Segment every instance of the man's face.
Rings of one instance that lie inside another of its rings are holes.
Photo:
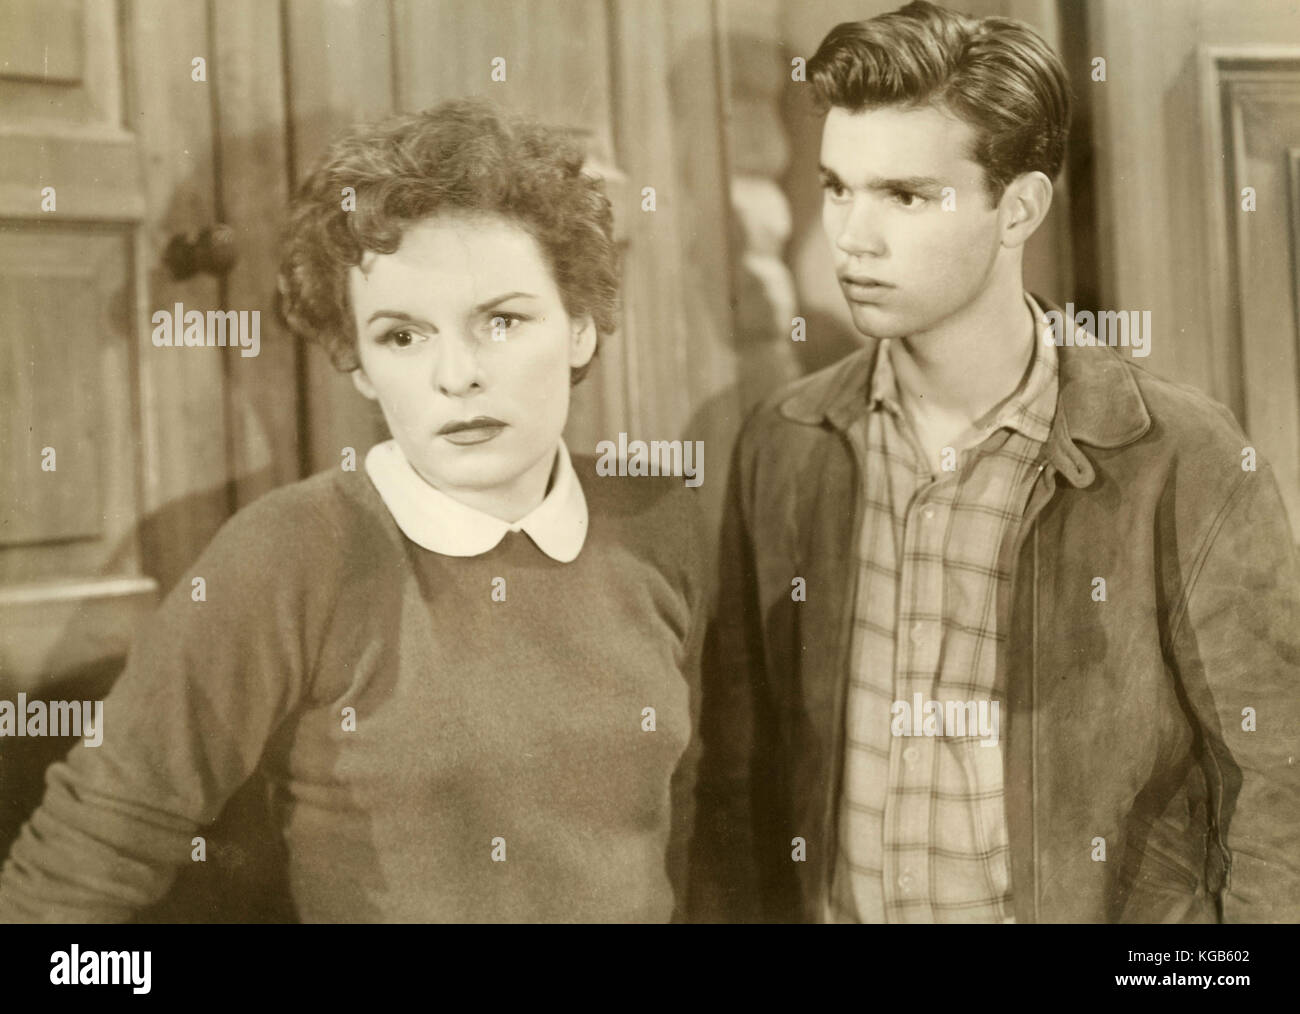
[[[544,254],[534,238],[519,225],[498,217],[462,216],[431,218],[409,228],[393,254],[368,254],[349,276],[361,368],[352,375],[361,393],[378,401],[391,431],[412,467],[431,485],[454,497],[469,490],[480,496],[506,495],[530,481],[544,486],[569,409],[570,369],[585,364],[594,352],[595,334],[589,318],[570,319]]]
[[[998,208],[989,206],[982,168],[969,157],[975,132],[966,123],[928,105],[920,108],[887,107],[856,113],[834,106],[825,120],[820,157],[823,188],[823,224],[832,247],[837,275],[856,326],[865,336],[898,338],[929,330],[968,306],[988,285],[999,247]]]

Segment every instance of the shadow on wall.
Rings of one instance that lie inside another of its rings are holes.
[[[271,821],[265,780],[257,773],[229,799],[217,821],[196,831],[206,839],[206,862],[182,862],[175,883],[161,902],[139,912],[135,921],[147,923],[277,923],[297,921],[288,892],[284,845]],[[43,799],[45,769],[74,751],[86,749],[79,739],[45,737],[4,740],[0,769],[0,856],[6,855],[21,828]],[[45,700],[102,700],[124,669],[125,657],[105,657],[73,669],[45,674],[40,693]],[[143,548],[153,544],[160,531],[169,530],[195,516],[212,517],[230,502],[233,482],[217,488],[174,501],[142,520],[136,532]],[[199,540],[189,560],[175,560],[167,573],[150,573],[169,592],[215,532],[215,528]],[[63,657],[67,645],[81,644],[85,637],[74,618],[50,657]],[[104,568],[105,576],[124,569],[131,539],[127,539]],[[145,560],[158,559],[145,549]],[[0,696],[12,697],[2,686]],[[167,716],[156,716],[161,724]]]
[[[732,303],[731,345],[737,359],[735,384],[706,401],[689,423],[688,432],[712,431],[719,419],[733,422],[732,433],[757,403],[791,380],[830,365],[862,347],[859,337],[850,325],[818,307],[800,287],[791,263],[791,243],[810,234],[820,241],[821,194],[816,170],[822,120],[813,107],[808,84],[791,79],[792,52],[777,41],[735,32],[724,39],[721,46],[730,71],[728,134],[729,156],[728,213]],[[703,40],[685,59],[714,57],[710,42]],[[804,341],[794,341],[794,320],[797,316],[804,320]],[[672,79],[689,79],[688,73],[675,71]]]
[[[271,824],[265,780],[257,774],[230,798],[216,822],[197,831],[207,840],[207,858],[205,863],[183,861],[171,890],[159,903],[138,913],[137,921],[167,923],[296,921],[288,893],[283,844],[278,829]],[[249,470],[218,486],[175,499],[140,519],[132,534],[119,542],[98,573],[104,578],[134,573],[137,549],[145,575],[155,580],[164,594],[180,582],[237,502],[237,487],[245,500],[284,482],[284,463]],[[6,738],[0,741],[0,858],[7,855],[22,826],[43,799],[45,773],[49,765],[84,747],[79,739],[58,737]],[[98,635],[84,614],[76,614],[47,656],[50,669],[42,674],[39,694],[46,700],[103,700],[119,677],[126,661],[125,656],[102,656],[89,663],[60,664],[59,659],[85,658],[84,646]],[[265,391],[229,408],[243,412],[241,423],[246,431],[273,432],[285,419],[284,405],[270,404]],[[187,221],[193,211],[181,196],[175,197],[162,220],[170,224]],[[158,261],[150,266],[149,292],[164,292],[171,281]],[[0,676],[0,697],[13,700],[16,691]],[[191,179],[177,185],[176,195],[192,193],[198,182]],[[273,354],[293,356],[295,350],[281,348]],[[136,321],[135,332],[148,328],[148,321]]]

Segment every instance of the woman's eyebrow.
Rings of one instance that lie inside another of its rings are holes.
[[[495,297],[479,304],[475,308],[475,312],[480,312],[511,299],[520,297],[525,298],[538,298],[533,294],[521,291],[513,291]]]
[[[481,312],[494,306],[515,298],[539,298],[534,294],[521,291],[512,291],[494,297],[481,303],[474,307],[474,312]],[[380,309],[373,312],[366,320],[367,325],[379,319],[384,318],[408,322],[422,322],[421,319],[399,310]]]
[[[416,322],[417,318],[401,311],[384,309],[380,309],[372,313],[366,321],[367,326],[380,318],[388,318],[401,321],[412,322]]]

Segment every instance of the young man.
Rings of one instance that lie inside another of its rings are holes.
[[[865,346],[846,360],[783,389],[751,416],[736,450],[705,696],[692,895],[697,919],[908,922],[1289,921],[1298,918],[1296,742],[1300,599],[1295,550],[1271,470],[1242,467],[1248,441],[1226,411],[1197,392],[1141,371],[1121,349],[1054,342],[1050,303],[1023,291],[1022,249],[1048,212],[1070,121],[1067,79],[1057,57],[1027,26],[997,17],[977,21],[922,2],[890,14],[833,29],[809,64],[810,80],[827,112],[822,140],[823,218],[841,286]]]

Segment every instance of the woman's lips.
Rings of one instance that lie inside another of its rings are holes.
[[[439,436],[454,444],[464,446],[484,443],[495,438],[506,428],[507,424],[491,417],[479,417],[469,420],[452,422],[445,425],[437,432]]]

